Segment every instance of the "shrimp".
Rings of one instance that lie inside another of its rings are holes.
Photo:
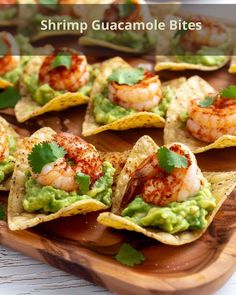
[[[208,107],[202,107],[198,105],[199,99],[195,99],[191,101],[188,112],[189,117],[186,123],[186,128],[191,134],[191,135],[200,140],[206,142],[213,142],[223,135],[236,135],[236,100],[234,99],[221,98],[220,96],[217,96],[212,105]]]
[[[76,181],[76,174],[79,172],[89,175],[91,183],[92,184],[99,178],[103,175],[102,166],[103,162],[100,157],[98,152],[94,147],[83,140],[78,136],[66,133],[61,133],[54,136],[53,140],[60,146],[64,148],[67,153],[65,157],[57,159],[56,161],[45,165],[40,173],[36,174],[32,173],[32,177],[40,184],[46,186],[53,186],[54,188],[61,189],[68,192],[75,191],[79,189],[79,185]],[[68,160],[74,161],[72,165],[71,165]]]
[[[138,111],[144,111],[149,110],[154,107],[158,105],[162,97],[161,83],[160,82],[159,77],[154,75],[150,72],[146,71],[144,79],[140,82],[134,85],[120,85],[113,81],[109,83],[108,88],[108,98],[113,102],[121,106],[126,108],[130,108],[134,109]]]
[[[14,38],[10,33],[6,32],[1,32],[0,35],[0,42],[1,40],[3,44],[6,45],[7,51],[2,53],[0,49],[0,53],[0,62],[0,74],[1,76],[14,69],[20,64],[20,53],[19,48]]]
[[[195,23],[199,22],[202,23],[202,29],[200,30],[188,30],[179,41],[184,49],[189,51],[194,52],[198,50],[203,46],[216,47],[218,47],[227,42],[228,35],[225,26],[219,23],[213,22],[213,21],[202,16],[197,16],[199,17],[194,17],[190,19],[191,22],[195,22]]]
[[[59,52],[65,52],[66,54],[70,53],[72,57],[72,61],[71,66],[69,69],[63,66],[52,69],[52,63],[56,57],[56,53],[46,57],[40,69],[39,74],[39,79],[42,84],[48,83],[53,89],[58,90],[62,90],[75,92],[85,84],[89,81],[89,74],[86,57],[82,55],[78,55],[77,52],[71,49],[64,49]]]
[[[188,164],[186,168],[174,168],[172,172],[168,173],[161,168],[156,154],[151,155],[147,159],[143,161],[132,175],[127,187],[127,189],[122,202],[122,207],[131,201],[132,198],[138,194],[142,194],[143,199],[148,203],[154,204],[158,206],[164,206],[172,202],[181,202],[192,196],[198,192],[201,186],[202,179],[202,175],[197,165],[196,159],[190,150],[185,145],[177,143],[174,143],[169,146],[169,150],[174,152],[187,158]]]
[[[4,160],[5,158],[9,156],[9,150],[8,137],[8,133],[4,126],[0,124],[0,162]]]

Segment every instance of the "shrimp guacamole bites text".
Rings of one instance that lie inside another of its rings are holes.
[[[208,83],[198,76],[193,76],[186,81],[176,92],[177,99],[171,103],[167,113],[167,118],[164,130],[164,143],[169,144],[177,141],[187,144],[194,153],[198,153],[217,148],[224,148],[234,146],[236,146],[236,123],[235,119],[236,109],[236,86],[234,85],[222,90],[218,94]]]
[[[33,134],[30,138],[23,140],[17,152],[16,166],[13,176],[13,184],[10,191],[8,206],[8,222],[10,230],[19,230],[34,226],[40,223],[61,217],[90,212],[105,209],[111,206],[112,200],[112,187],[115,170],[110,162],[103,159],[95,148],[77,136],[66,133],[56,134],[51,128],[42,128]]]
[[[146,71],[141,68],[133,68],[120,57],[115,57],[102,63],[99,73],[94,82],[91,94],[91,99],[88,106],[83,127],[83,135],[87,136],[107,130],[126,130],[131,128],[146,127],[164,127],[165,119],[166,112],[171,101],[175,99],[175,91],[185,80],[185,78],[180,78],[161,84],[159,77],[150,72]]]
[[[93,24],[86,34],[79,39],[79,43],[84,46],[97,46],[104,47],[119,51],[133,53],[142,53],[154,48],[156,36],[156,32],[144,28],[140,29],[135,28],[135,24],[151,22],[153,19],[150,14],[148,6],[143,0],[124,0],[122,1],[111,1],[112,2],[107,9],[107,5],[102,5],[93,11],[89,11],[88,19],[90,19]]]
[[[15,152],[17,144],[19,137],[17,133],[14,130],[8,123],[6,120],[1,117],[0,118],[0,190],[6,191],[10,189],[10,178],[13,172],[15,163]]]
[[[169,43],[169,52],[167,52],[165,56],[157,56],[155,69],[156,71],[167,70],[174,70],[176,71],[189,69],[194,70],[211,71],[222,67],[229,61],[229,57],[232,45],[232,39],[230,31],[223,25],[205,17],[196,16],[189,19],[189,23],[201,23],[203,27],[199,30],[186,30],[176,31],[175,35],[164,32],[162,37],[166,39],[165,42]]]
[[[168,146],[158,147],[149,136],[142,136],[135,145],[130,154],[117,182],[117,188],[114,195],[112,213],[107,212],[99,214],[98,223],[118,229],[124,229],[139,232],[147,236],[166,244],[178,246],[191,242],[201,237],[207,229],[223,202],[235,187],[236,176],[236,172],[220,173],[202,173],[198,167],[194,156],[187,146],[179,143],[174,143]]]
[[[87,103],[88,101],[94,78],[97,72],[97,65],[91,66],[87,64],[87,61],[85,56],[71,49],[63,49],[45,57],[39,56],[32,57],[25,69],[20,84],[20,88],[22,99],[17,104],[15,108],[16,117],[19,122],[23,122],[33,117],[52,111],[59,111],[74,106]]]

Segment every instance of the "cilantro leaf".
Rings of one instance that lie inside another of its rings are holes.
[[[232,85],[224,89],[220,92],[221,97],[223,98],[227,98],[236,99],[236,85]]]
[[[122,244],[116,256],[115,257],[116,260],[125,265],[131,267],[137,264],[140,264],[145,261],[145,258],[142,253],[138,251],[128,244],[127,243],[123,243],[125,244]]]
[[[132,0],[126,0],[123,4],[119,4],[118,6],[119,16],[121,18],[126,17],[132,14],[135,10],[135,4],[132,3]]]
[[[113,70],[112,74],[108,77],[108,80],[109,82],[114,81],[118,83],[119,84],[133,85],[144,79],[144,69],[140,68],[119,68],[114,70]]]
[[[198,102],[198,105],[202,107],[208,107],[214,103],[214,99],[212,97],[208,96],[207,95],[204,99]]]
[[[70,69],[72,61],[72,56],[70,55],[61,55],[64,53],[59,53],[55,58],[51,65],[52,69],[54,69],[58,67],[62,67],[62,66],[68,69]]]
[[[186,168],[188,164],[187,158],[172,151],[171,151],[165,147],[162,147],[158,149],[157,155],[160,166],[162,168],[168,173],[171,173],[174,168]]]
[[[17,89],[11,86],[10,86],[0,93],[0,109],[9,108],[14,107],[18,101],[21,97]]]
[[[5,216],[5,211],[2,205],[0,205],[0,220],[4,220]]]
[[[44,7],[48,9],[55,10],[57,10],[58,6],[58,0],[39,0],[39,4]]]
[[[7,44],[4,42],[3,38],[0,38],[0,57],[3,56],[5,56],[7,54],[8,50]]]
[[[79,189],[82,194],[84,194],[88,192],[89,191],[90,183],[90,176],[85,174],[81,172],[77,172],[76,177],[76,181],[77,181],[79,185]]]
[[[50,143],[45,142],[37,144],[33,147],[33,148],[31,152],[28,156],[28,160],[31,167],[34,173],[40,173],[45,165],[49,163],[54,162],[58,159],[64,157],[66,153],[64,149],[61,147],[56,144],[58,143]]]

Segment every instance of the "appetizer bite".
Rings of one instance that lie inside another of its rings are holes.
[[[15,161],[15,154],[17,143],[19,136],[4,118],[0,117],[0,190],[3,191],[8,191],[10,188],[10,179],[14,169]]]
[[[23,122],[31,118],[47,112],[62,110],[74,106],[87,103],[89,99],[90,92],[94,78],[97,72],[97,65],[92,66],[88,65],[86,57],[80,53],[72,49],[63,48],[60,50],[55,51],[47,56],[36,56],[31,58],[30,62],[26,66],[20,82],[20,90],[22,97],[15,107],[15,111],[18,122]]]
[[[0,26],[13,26],[17,25],[17,21],[18,11],[18,1],[16,0],[0,0]]]
[[[185,80],[185,78],[180,78],[161,84],[158,76],[141,68],[133,68],[121,58],[115,57],[104,62],[101,66],[99,74],[95,80],[91,94],[91,98],[88,107],[82,132],[83,136],[87,136],[107,130],[123,130],[140,127],[164,127],[166,112],[171,101],[175,99],[175,91]]]
[[[201,29],[189,30],[179,30],[169,40],[170,51],[168,52],[168,56],[157,56],[155,69],[156,71],[165,70],[177,70],[193,69],[207,71],[215,70],[224,66],[229,60],[229,55],[231,50],[232,42],[230,33],[226,26],[221,23],[216,22],[208,18],[201,16],[190,17],[188,22],[201,24]]]
[[[29,44],[27,39],[20,35],[15,38],[8,32],[2,31],[0,34],[0,89],[6,88],[10,86],[13,86],[17,84],[25,66],[29,60],[29,56],[22,56],[23,53],[31,53],[28,51],[32,48]]]
[[[67,133],[62,133],[56,134],[51,128],[42,128],[36,132],[29,138],[23,140],[17,152],[17,158],[9,197],[8,208],[8,225],[11,230],[19,230],[34,226],[40,223],[61,217],[68,216],[106,209],[111,206],[112,200],[112,191],[113,177],[115,170],[110,162],[104,161],[95,147],[85,141],[78,136]]]
[[[98,46],[105,47],[124,52],[137,53],[142,53],[154,48],[155,40],[156,37],[154,32],[145,29],[141,30],[135,29],[135,23],[141,22],[145,23],[152,20],[149,10],[148,5],[146,5],[144,1],[136,0],[117,0],[113,1],[108,8],[102,11],[101,21],[93,25],[97,28],[90,27],[92,28],[87,31],[86,35],[79,39],[79,44],[87,46]],[[93,20],[99,19],[96,12],[96,17],[94,16]],[[92,11],[90,11],[90,15],[92,15]],[[126,25],[130,27],[125,28]],[[133,27],[131,27],[133,23]]]
[[[193,76],[186,81],[176,92],[177,99],[170,104],[167,114],[167,118],[164,130],[164,141],[166,145],[176,141],[186,143],[193,152],[198,153],[215,148],[224,148],[234,146],[236,146],[236,123],[235,119],[236,113],[236,86],[232,85],[220,91],[219,93],[214,89],[204,80],[197,76]]]
[[[226,198],[231,193],[235,186],[236,174],[235,172],[222,173],[218,172],[206,173],[202,173],[197,165],[195,157],[188,147],[180,143],[174,143],[168,146],[158,147],[151,138],[147,136],[143,136],[138,141],[132,150],[122,171],[118,179],[113,201],[112,213],[109,212],[101,213],[98,218],[98,223],[118,229],[124,229],[139,232],[147,236],[166,244],[175,245],[180,245],[189,243],[201,237],[212,221],[214,216]]]

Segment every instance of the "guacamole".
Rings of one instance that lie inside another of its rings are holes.
[[[9,20],[15,21],[15,17],[17,16],[17,8],[15,6],[11,5],[11,7],[3,8],[0,12],[0,22],[4,20],[4,21]]]
[[[74,191],[69,193],[60,189],[53,188],[52,186],[43,186],[39,184],[30,176],[26,176],[27,178],[25,184],[25,195],[23,201],[23,208],[28,212],[33,212],[37,211],[47,213],[56,212],[61,209],[66,207],[78,201],[92,198],[101,202],[108,206],[111,206],[112,200],[112,189],[113,177],[115,170],[112,165],[108,162],[104,162],[103,169],[104,174],[101,178],[97,180],[89,191],[85,194],[80,194]]]
[[[42,106],[44,105],[54,98],[67,92],[65,91],[59,91],[55,90],[48,84],[42,84],[41,86],[38,78],[38,74],[34,74],[32,75],[27,75],[23,76],[23,82],[27,90],[31,95],[32,97],[38,104]],[[90,78],[88,82],[77,91],[77,93],[80,93],[86,96],[88,96],[89,95],[92,88],[93,82],[95,78],[98,73],[98,67],[96,66],[90,66],[89,70],[90,74]]]
[[[124,46],[138,50],[144,50],[149,48],[153,46],[154,42],[155,41],[150,38],[150,35],[146,32],[142,33],[142,34],[130,31],[124,31],[120,32],[110,31],[98,30],[94,31],[92,30],[88,33],[88,37],[89,37],[100,40],[119,45],[120,46]]]
[[[220,47],[215,48],[213,47],[203,46],[198,50],[194,53],[188,52],[183,49],[179,43],[179,39],[174,39],[172,44],[171,47],[171,54],[172,54],[176,57],[177,61],[182,62],[194,64],[201,64],[205,66],[216,66],[222,64],[225,60],[225,56],[229,46],[229,44],[224,44]]]
[[[13,136],[8,136],[8,140],[9,148],[10,153],[8,157],[6,158],[1,162],[0,163],[0,183],[1,183],[9,177],[12,173],[14,169],[15,159],[13,156],[13,155],[15,151],[16,146],[16,142]]]
[[[119,119],[135,113],[137,112],[136,110],[128,108],[128,109],[125,108],[120,106],[113,103],[107,98],[106,99],[107,93],[106,95],[107,91],[105,91],[101,94],[96,95],[93,99],[93,106],[94,104],[93,112],[96,122],[100,124],[108,124]],[[163,92],[163,97],[160,103],[157,107],[150,109],[149,112],[153,112],[163,117],[165,117],[169,105],[174,97],[174,90],[169,87]]]
[[[146,203],[142,198],[142,196],[138,196],[122,211],[121,215],[126,218],[139,225],[145,227],[152,227],[161,229],[167,232],[172,234],[190,229],[191,230],[196,230],[203,229],[207,227],[208,223],[206,218],[211,211],[215,208],[216,204],[215,197],[212,195],[209,184],[202,187],[197,194],[182,202],[173,202],[168,205],[163,207],[159,207],[151,204]]]

